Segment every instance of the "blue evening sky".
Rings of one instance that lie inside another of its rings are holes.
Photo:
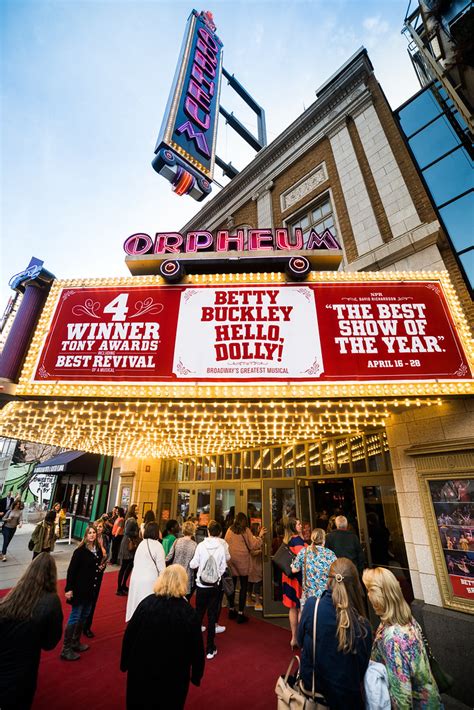
[[[125,238],[135,232],[177,231],[201,206],[189,197],[174,196],[168,182],[156,174],[150,164],[176,64],[187,17],[193,8],[211,10],[224,46],[224,64],[265,109],[270,142],[315,99],[315,90],[362,45],[367,47],[378,79],[394,109],[419,89],[401,30],[408,0],[353,0],[262,2],[215,0],[203,7],[180,1],[75,0],[49,1],[3,0],[0,5],[2,129],[1,138],[1,241],[0,312],[9,297],[8,279],[27,265],[32,255],[43,259],[46,267],[59,278],[114,276],[127,275],[122,245]],[[220,119],[218,154],[241,169],[254,154]],[[251,128],[256,128],[253,116],[223,82],[221,103]],[[220,183],[226,184],[218,169],[214,175]]]

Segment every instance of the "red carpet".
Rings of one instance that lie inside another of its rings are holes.
[[[255,710],[274,710],[276,706],[274,688],[278,675],[285,671],[291,657],[289,646],[290,632],[253,617],[247,625],[237,625],[235,621],[229,622],[224,608],[220,621],[227,626],[227,632],[216,637],[218,655],[211,661],[207,661],[204,676],[199,689],[191,685],[185,710],[201,710],[205,706],[217,710],[240,710],[245,707]],[[61,706],[69,710],[119,710],[125,707],[125,695],[126,677],[119,669],[126,603],[126,599],[115,595],[117,574],[108,572],[104,578],[94,620],[95,639],[88,640],[91,649],[83,654],[80,661],[69,663],[59,660],[60,644],[52,652],[42,652],[38,683],[33,710],[44,710]],[[63,597],[64,580],[59,585],[66,620],[70,609]]]

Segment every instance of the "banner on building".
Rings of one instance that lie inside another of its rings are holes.
[[[377,281],[369,282],[324,282],[293,284],[185,285],[167,286],[153,285],[59,288],[47,322],[33,344],[35,355],[28,377],[29,383],[154,384],[171,383],[245,383],[382,382],[433,380],[470,380],[472,373],[440,283],[436,281]]]

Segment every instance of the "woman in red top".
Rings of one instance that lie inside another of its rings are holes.
[[[289,610],[289,617],[291,632],[292,633],[290,644],[293,649],[297,647],[297,633],[299,617],[300,604],[300,600],[302,593],[302,583],[301,572],[289,577],[283,573],[282,576],[283,598],[283,603]],[[300,550],[306,546],[302,536],[302,525],[301,521],[294,518],[287,518],[285,524],[285,531],[283,541],[294,555],[297,555]]]

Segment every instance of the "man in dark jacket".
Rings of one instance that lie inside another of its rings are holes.
[[[348,530],[348,522],[346,517],[341,515],[335,518],[336,529],[326,536],[325,546],[329,549],[333,551],[337,558],[344,557],[350,559],[354,564],[361,575],[365,565],[365,556],[361,545],[356,533]]]
[[[14,502],[13,490],[10,490],[6,495],[6,496],[0,499],[0,521],[12,507]]]

